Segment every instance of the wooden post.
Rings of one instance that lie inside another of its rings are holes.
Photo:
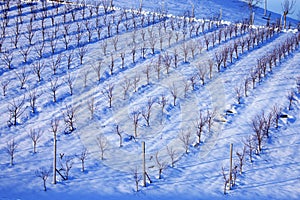
[[[56,141],[57,143],[56,136],[56,132],[54,132],[54,150],[53,148],[54,153],[53,166],[53,184],[56,184],[56,155],[57,145]]]
[[[140,0],[139,3],[139,12],[141,13],[142,12],[143,0]]]
[[[190,17],[195,18],[195,7],[193,3],[192,4],[192,16]]]
[[[145,142],[142,142],[142,146],[143,156],[142,154],[143,158],[143,186],[146,187],[146,166],[145,151]]]
[[[233,149],[233,145],[231,142],[230,147],[230,162],[229,177],[229,191],[231,189],[232,179],[232,157]]]
[[[268,15],[267,14],[267,0],[265,0],[264,11],[264,16]]]

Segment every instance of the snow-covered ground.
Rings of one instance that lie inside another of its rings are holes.
[[[86,0],[87,7],[75,2],[58,4],[54,2],[22,2],[21,10],[16,1],[10,2],[9,9],[1,2],[0,16],[1,20],[0,101],[0,199],[220,199],[300,199],[300,156],[298,150],[300,146],[300,106],[299,102],[300,62],[299,44],[295,45],[300,38],[297,30],[280,30],[274,29],[274,33],[247,46],[246,40],[261,32],[267,33],[269,29],[261,26],[267,24],[263,16],[263,9],[255,8],[255,25],[242,31],[242,21],[250,15],[244,2],[232,0],[226,1],[215,0],[203,1],[142,1],[142,13],[137,12],[141,1],[114,0],[115,10],[106,12],[102,5],[98,9],[94,0]],[[237,173],[236,184],[223,194],[224,182],[222,166],[227,177],[230,168],[229,155],[230,144],[233,144],[233,164],[239,166],[237,152],[241,153],[249,137],[255,143],[252,123],[256,116],[268,116],[275,107],[280,108],[278,128],[273,117],[268,137],[263,137],[262,150],[259,155],[253,153],[253,163],[249,159],[247,147],[242,174]],[[250,79],[260,59],[266,60],[288,44],[288,40],[294,42],[290,51],[280,58],[277,53],[276,62],[267,63],[266,72],[259,81],[256,73],[254,88]],[[57,141],[57,170],[66,178],[66,163],[71,167],[66,181],[57,172],[57,183],[53,185],[53,123],[58,120]],[[223,61],[218,73],[216,57],[235,44],[239,47],[232,60],[228,57],[225,68]],[[147,187],[143,187],[143,172],[142,141],[146,146],[146,170],[151,182],[147,179]],[[211,128],[204,122],[200,143],[197,134],[199,119],[207,117],[209,112],[211,117]],[[33,132],[41,134],[35,154],[30,136]],[[47,192],[43,187],[43,181],[39,176],[42,168],[50,172],[46,182]],[[75,116],[72,131],[66,117],[72,110]],[[87,155],[83,172],[80,158],[86,148]],[[247,97],[243,94],[245,79],[249,79]],[[13,107],[20,108],[15,125]],[[15,150],[12,166],[8,149]],[[181,18],[191,14],[193,5],[195,19]],[[294,95],[290,109],[288,97],[292,90]],[[271,24],[281,15],[272,13]],[[40,65],[42,79],[38,80],[37,70]],[[239,104],[236,96],[240,87],[241,100]],[[14,140],[17,148],[9,148]],[[221,21],[216,21],[221,11],[222,15]],[[289,18],[293,26],[298,22]],[[56,102],[54,102],[53,89],[56,93]],[[31,105],[36,96],[34,110]],[[138,119],[135,131],[134,118]],[[159,167],[163,171],[159,179]],[[136,192],[136,179],[139,187]],[[207,37],[210,42],[206,47]],[[174,156],[173,164],[170,154]],[[220,41],[217,33],[221,33]],[[241,44],[245,40],[243,50]]]

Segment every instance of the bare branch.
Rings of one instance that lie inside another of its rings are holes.
[[[44,70],[46,66],[45,66],[44,62],[40,61],[38,61],[32,64],[32,69],[33,67],[32,71],[37,75],[38,81],[39,83],[42,79],[42,74],[41,74],[43,70]]]
[[[195,125],[197,129],[196,134],[198,138],[198,144],[199,146],[201,142],[201,138],[204,128],[204,126],[207,124],[208,120],[208,116],[205,116],[201,110],[199,111],[199,115],[195,123]]]
[[[238,157],[239,163],[239,169],[241,175],[243,171],[243,169],[244,162],[246,151],[246,147],[247,147],[245,144],[241,153],[237,151],[236,153]]]
[[[162,94],[158,103],[161,105],[161,124],[163,121],[164,113],[164,109],[168,102],[168,100],[164,94]]]
[[[252,128],[255,133],[255,136],[254,134],[257,144],[257,149],[256,153],[259,154],[261,152],[262,148],[263,137],[264,137],[263,131],[264,125],[264,120],[262,116],[258,115],[253,119],[252,120]]]
[[[60,85],[58,83],[58,78],[56,77],[57,78],[50,79],[50,90],[52,93],[53,98],[53,102],[56,102],[57,101],[56,97],[57,93],[57,91]]]
[[[43,131],[40,129],[32,129],[31,127],[30,131],[29,136],[31,139],[33,143],[33,153],[34,153],[38,152],[36,150],[37,143],[43,134]]]
[[[101,78],[101,74],[102,64],[102,60],[99,60],[96,66],[92,64],[92,67],[96,73],[98,82],[100,82]]]
[[[6,81],[2,80],[1,83],[3,96],[6,96],[8,86],[10,82],[11,81]]]
[[[104,152],[107,150],[108,144],[107,138],[103,135],[102,134],[97,137],[97,142],[100,149],[101,156],[101,160],[105,159],[104,158]]]
[[[86,54],[87,54],[88,48],[83,46],[79,48],[78,49],[78,55],[80,60],[80,64],[83,64],[83,59]]]
[[[175,167],[174,166],[176,159],[176,151],[171,147],[167,146],[167,150],[169,157],[170,155],[171,163],[171,167]]]
[[[134,179],[136,188],[136,192],[140,191],[139,190],[139,182],[142,178],[141,174],[140,176],[137,169],[137,166],[133,171],[134,175]]]
[[[293,9],[296,3],[296,0],[283,0],[285,1],[281,4],[283,13],[284,21],[284,30],[286,27],[286,18],[288,14],[292,14],[294,12]]]
[[[41,96],[42,95],[38,93],[37,89],[32,89],[34,90],[30,90],[29,93],[29,97],[30,105],[32,113],[35,113],[36,111],[36,104],[37,98]]]
[[[35,171],[35,175],[43,180],[43,183],[44,191],[47,191],[46,182],[46,181],[51,173],[51,169],[47,169],[42,167],[40,168],[39,169]]]
[[[210,134],[212,126],[214,122],[214,120],[216,116],[216,114],[217,114],[215,109],[212,111],[207,110],[207,119],[208,131]]]
[[[110,84],[105,87],[104,88],[102,91],[102,94],[106,97],[107,97],[109,104],[109,108],[113,107],[112,106],[113,95],[114,85],[112,84]]]
[[[10,101],[8,107],[9,114],[10,116],[9,115],[8,125],[11,126],[11,125],[16,126],[18,120],[25,110],[25,108],[23,108],[25,101],[25,96],[23,96],[22,100],[21,100],[18,102],[16,102],[14,98],[11,103]]]
[[[135,108],[130,114],[131,119],[133,120],[134,130],[134,136],[136,139],[138,135],[137,133],[138,123],[140,119],[140,114],[142,113]]]
[[[59,171],[63,171],[65,176],[64,175],[64,180],[68,180],[69,178],[69,174],[74,162],[73,159],[74,161],[74,156],[65,156],[64,153],[60,153],[60,158],[59,162],[61,166],[61,169],[60,167]]]
[[[187,154],[189,150],[191,143],[191,132],[192,131],[188,130],[187,131],[181,130],[181,134],[179,136],[180,141],[183,143],[183,146],[185,150],[186,155]]]
[[[227,185],[230,183],[229,177],[226,176],[228,175],[226,175],[224,167],[222,167],[222,173],[224,180],[224,194],[226,194]]]
[[[146,67],[143,71],[143,72],[146,76],[147,81],[147,85],[151,84],[150,83],[150,79],[151,69],[151,65],[147,64],[149,65],[146,65]]]
[[[55,60],[54,56],[53,55],[51,59],[51,63],[50,67],[52,70],[53,71],[53,75],[56,75],[58,69],[59,69],[61,61],[61,55],[58,55]]]
[[[15,72],[20,83],[20,88],[23,89],[24,89],[24,87],[27,81],[29,75],[27,74],[25,66],[24,68],[23,66],[20,73],[16,72]]]
[[[156,165],[159,171],[158,178],[159,179],[161,179],[161,175],[164,169],[167,168],[167,164],[166,162],[162,162],[159,157],[158,154],[159,153],[157,150],[155,157]]]
[[[91,119],[95,118],[94,117],[94,113],[96,108],[95,105],[95,99],[93,96],[89,101],[88,99],[87,105],[88,103],[88,108],[90,112],[91,116]]]
[[[173,106],[176,106],[176,100],[178,96],[178,92],[177,87],[176,88],[174,81],[173,84],[169,87],[171,95],[173,96]]]
[[[146,120],[148,128],[150,125],[150,121],[151,111],[152,107],[155,102],[151,97],[149,97],[146,105],[142,111],[142,115],[145,120]]]
[[[81,163],[81,167],[82,165],[81,170],[83,173],[85,171],[85,167],[84,163],[85,165],[85,160],[88,154],[88,152],[87,148],[83,148],[83,149],[80,155],[76,156],[80,159]]]
[[[281,106],[280,108],[276,103],[273,107],[272,111],[273,113],[275,125],[275,128],[278,128],[279,124],[279,121],[282,110]]]
[[[77,107],[73,107],[71,104],[70,106],[66,106],[66,110],[63,112],[64,118],[64,119],[66,126],[65,133],[71,133],[76,129],[75,126],[75,121],[77,109]]]
[[[68,74],[67,79],[65,81],[69,88],[70,93],[71,97],[73,94],[74,82],[73,84],[74,80],[71,76],[72,75]]]
[[[136,73],[133,79],[132,84],[134,91],[135,92],[137,92],[138,88],[138,84],[140,81],[140,75],[139,75]]]
[[[236,97],[238,104],[241,104],[242,94],[242,90],[243,90],[241,86],[239,87],[235,87]]]
[[[7,142],[7,144],[5,148],[6,152],[9,154],[10,158],[10,165],[13,166],[14,164],[14,158],[17,147],[17,145],[14,139],[10,140],[12,141]]]

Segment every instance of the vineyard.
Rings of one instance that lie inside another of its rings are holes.
[[[46,199],[63,197],[68,199],[89,198],[155,199],[176,197],[184,199],[230,198],[235,199],[256,197],[261,198],[299,198],[299,152],[299,141],[300,53],[299,49],[300,35],[296,28],[284,29],[276,19],[267,25],[252,25],[249,20],[230,22],[221,20],[218,16],[200,19],[195,17],[193,8],[183,16],[175,16],[162,9],[155,12],[144,10],[141,3],[137,8],[127,9],[115,6],[112,1],[84,2],[32,1],[1,1],[0,20],[1,31],[0,44],[0,144],[1,172],[0,199],[30,199],[37,196]],[[233,144],[233,160],[230,164],[230,144]],[[56,153],[56,169],[52,163]]]

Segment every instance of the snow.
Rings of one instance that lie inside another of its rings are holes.
[[[163,21],[150,24],[141,25],[141,17],[137,16],[137,30],[133,29],[132,9],[138,9],[139,1],[114,0],[115,11],[104,14],[104,8],[100,8],[100,25],[106,20],[115,24],[123,9],[127,9],[128,20],[123,17],[118,35],[113,27],[109,37],[107,26],[103,26],[100,40],[95,30],[89,42],[86,26],[96,27],[96,13],[90,18],[88,8],[85,14],[86,19],[82,19],[82,4],[59,4],[58,9],[49,2],[48,12],[49,16],[44,22],[46,28],[44,53],[41,58],[36,52],[43,40],[41,32],[42,10],[42,2],[24,3],[19,42],[16,48],[13,44],[18,13],[16,2],[11,2],[9,13],[9,22],[2,48],[0,64],[0,82],[1,86],[0,105],[1,116],[0,121],[0,199],[165,199],[300,199],[300,158],[299,151],[300,139],[299,102],[300,94],[296,92],[296,79],[300,76],[300,53],[299,48],[282,58],[253,89],[249,86],[248,97],[242,97],[241,105],[237,102],[235,88],[242,85],[259,59],[271,52],[285,41],[298,33],[297,29],[283,30],[267,40],[241,52],[239,47],[239,59],[236,58],[218,73],[214,65],[211,80],[206,73],[204,86],[198,78],[194,90],[184,91],[185,83],[204,65],[226,46],[252,34],[247,32],[217,42],[214,46],[210,43],[207,51],[204,43],[201,52],[197,50],[193,57],[189,52],[185,63],[183,49],[186,45],[197,44],[204,41],[204,36],[231,25],[248,17],[245,4],[240,1],[228,1],[212,0],[203,2],[189,1],[143,1],[143,15],[147,16],[162,9],[166,11],[167,31],[164,31]],[[280,106],[288,118],[280,118],[278,128],[272,126],[269,138],[264,138],[262,154],[253,155],[253,162],[246,156],[243,173],[237,176],[236,185],[224,196],[222,168],[229,169],[229,144],[233,144],[234,164],[237,160],[236,151],[241,152],[245,139],[254,134],[251,125],[253,118],[263,112],[269,113],[275,105]],[[52,171],[53,153],[53,135],[50,125],[55,118],[59,120],[57,139],[57,168],[60,169],[59,157],[64,153],[64,158],[71,157],[73,162],[68,180],[63,180],[57,173],[57,184],[52,184],[52,172],[46,181],[47,191],[43,191],[42,179],[35,175],[35,171],[43,167]],[[172,31],[169,19],[182,20],[186,11],[190,11],[192,3],[195,7],[195,23],[200,23],[218,15],[222,9],[222,25],[209,30],[206,24],[204,33],[183,36],[183,28],[177,28],[168,44],[168,33]],[[196,125],[200,110],[204,114],[215,111],[216,115],[210,133],[206,125],[203,131],[200,144],[197,144]],[[158,76],[154,66],[166,55],[173,55],[175,51],[179,54],[178,68],[171,67],[169,72],[162,68]],[[8,107],[14,102],[18,103],[25,99],[23,107],[24,111],[18,119],[17,125],[8,126],[9,114]],[[63,26],[53,26],[50,15],[54,15],[55,23],[62,23],[66,5],[71,7],[66,15],[69,26],[69,35],[72,39],[67,50],[64,45]],[[75,110],[75,130],[69,134],[64,119],[64,114],[71,105]],[[147,187],[142,186],[142,142],[146,143],[146,164],[147,172],[152,182],[147,181]],[[36,31],[30,46],[27,37],[31,14],[31,6],[36,6],[38,14],[32,24]],[[29,135],[31,129],[43,131],[43,135],[37,143],[37,153],[33,153],[32,142]],[[12,139],[17,143],[14,165],[10,167],[10,158],[6,150],[7,146]],[[256,7],[256,19],[253,29],[261,29],[265,22],[262,9]],[[79,58],[79,48],[77,43],[78,29],[82,30],[82,37],[79,43],[87,49],[81,65]],[[32,67],[40,61],[46,65],[42,73],[42,79],[39,83]],[[149,100],[153,100],[149,127],[141,114],[146,108]],[[191,141],[187,154],[180,138],[190,131]],[[4,61],[5,51],[13,52],[12,69],[8,69]],[[78,157],[85,148],[89,151],[85,163],[85,171],[81,172],[81,162]],[[37,91],[36,112],[30,111],[30,93]],[[134,126],[131,113],[140,112],[136,138],[134,138]],[[138,79],[137,88],[131,86],[125,96],[123,88],[127,79],[133,81]],[[99,136],[106,138],[106,145],[103,161],[100,156]],[[58,78],[57,102],[53,102],[51,83]],[[156,160],[157,153],[160,162],[166,165],[159,180]],[[27,76],[27,80],[22,90],[17,74],[21,75],[23,68]],[[106,92],[109,86],[113,86],[112,106],[110,109]],[[295,95],[291,109],[288,109],[289,102],[286,94],[293,89]],[[168,148],[176,151],[174,167],[171,166]],[[60,57],[61,61],[55,75],[50,66]],[[102,64],[100,81],[94,69],[101,59]],[[135,191],[134,170],[138,171],[139,191]],[[56,47],[53,55],[50,41],[56,32]],[[25,63],[22,51],[28,46],[31,50]],[[94,98],[95,112],[92,118],[88,107]],[[71,96],[67,82],[69,76],[73,81],[73,93]],[[173,87],[177,89],[177,98],[174,106],[171,91]],[[122,137],[122,147],[119,146],[119,137],[115,131],[118,124]],[[148,85],[145,71],[147,66],[151,66],[150,79]],[[150,37],[156,38],[154,55],[151,50]],[[3,84],[9,81],[6,96],[2,94]],[[161,104],[162,95],[166,96],[167,102],[163,110]],[[122,68],[120,53],[125,53],[125,64]],[[273,13],[271,22],[275,22],[281,15]],[[134,63],[132,56],[133,45],[137,47]],[[67,57],[71,54],[73,58],[69,70]],[[141,54],[141,47],[146,48],[145,58]],[[114,59],[113,75],[109,69]],[[115,50],[113,42],[117,37],[118,43]],[[95,2],[86,0],[90,8]],[[107,52],[103,53],[103,47],[107,43]],[[175,40],[175,33],[179,34],[179,41]],[[160,48],[160,33],[162,37],[162,48]],[[295,20],[289,19],[292,24],[297,24]],[[141,38],[144,31],[146,42]],[[71,18],[75,11],[75,21]],[[130,25],[127,31],[125,22]],[[4,10],[0,11],[1,20]]]

